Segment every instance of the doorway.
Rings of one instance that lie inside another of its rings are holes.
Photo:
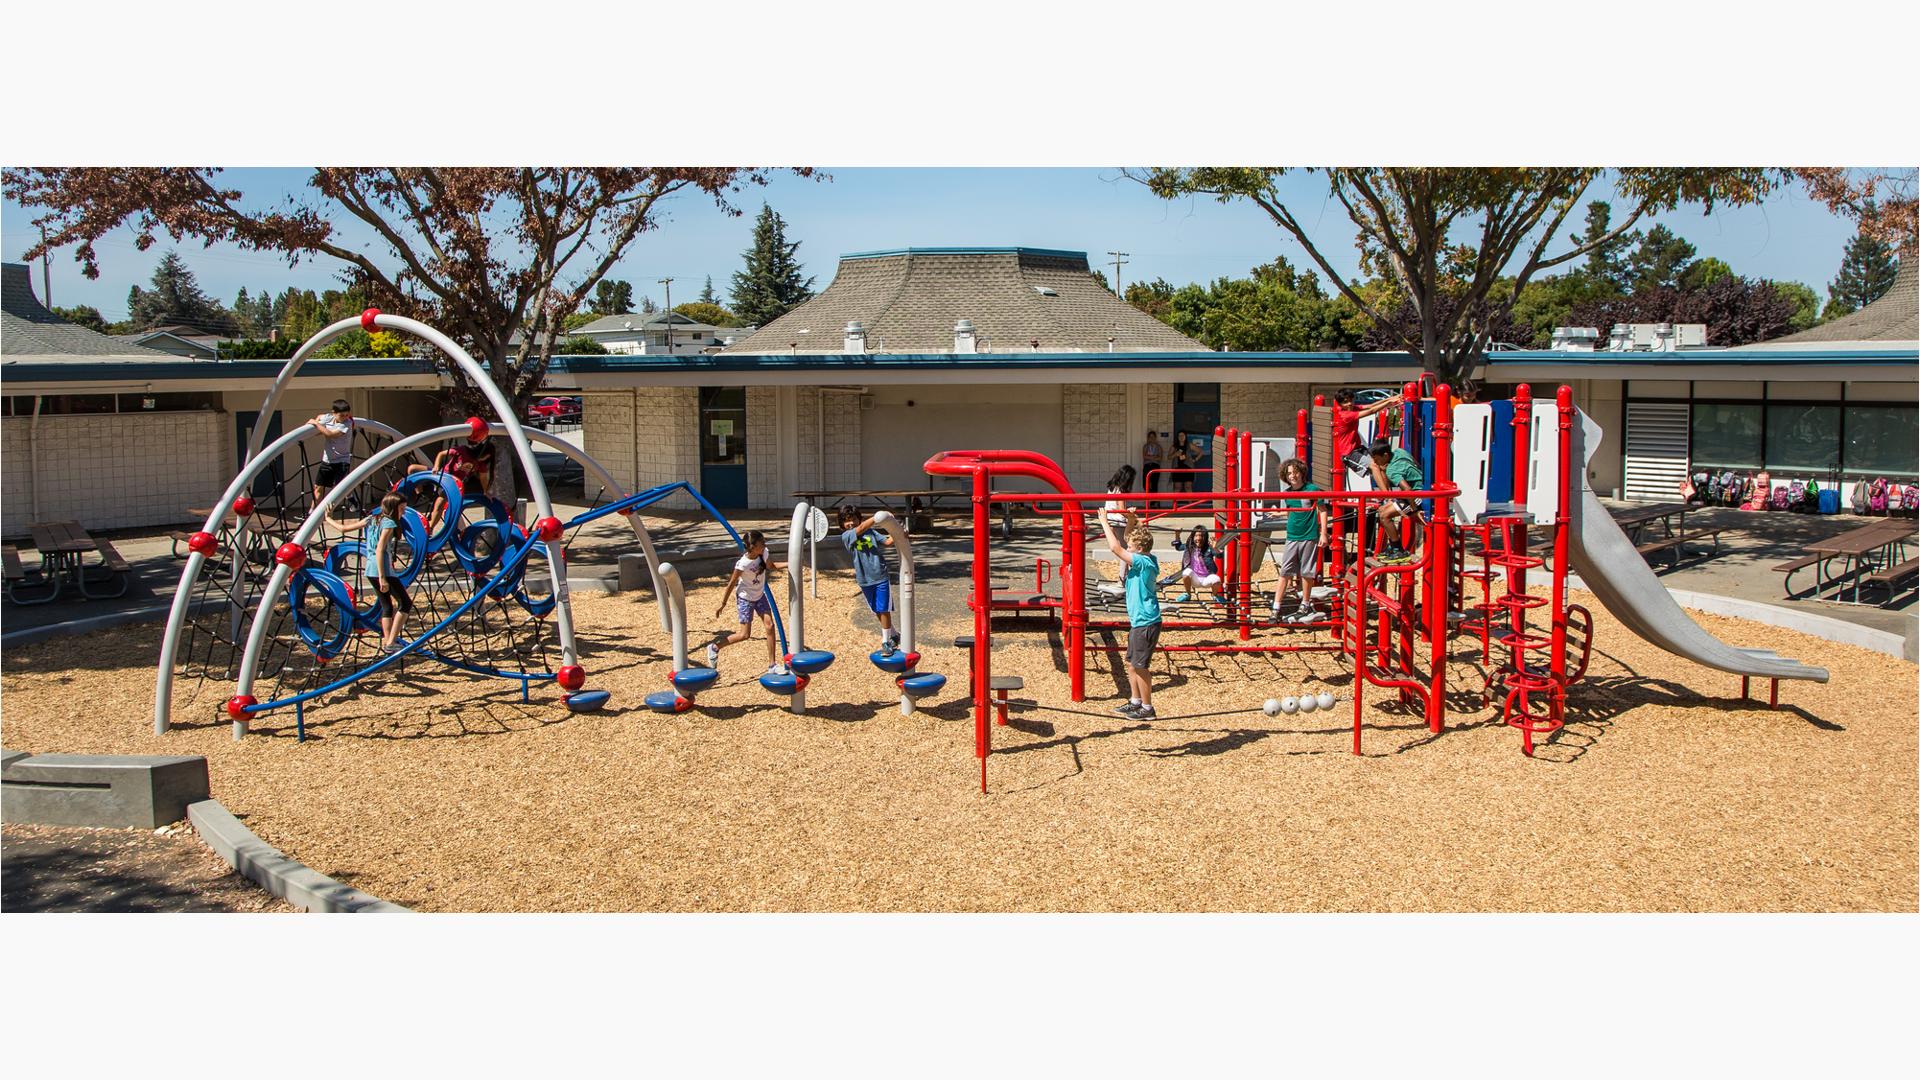
[[[717,508],[743,509],[748,503],[745,433],[746,429],[746,396],[744,387],[713,387],[699,389],[700,487],[702,495]]]
[[[251,494],[256,500],[269,498],[279,491],[283,482],[283,458],[277,458],[253,480]],[[254,426],[259,422],[260,414],[256,411],[242,411],[235,414],[236,449],[236,461],[244,465],[249,441]],[[281,414],[276,411],[270,416],[262,442],[263,449],[283,435]],[[290,493],[289,501],[297,501],[299,493]]]
[[[1191,467],[1212,470],[1213,462],[1211,451],[1213,434],[1220,421],[1220,384],[1179,383],[1174,385],[1173,427],[1169,435],[1169,453],[1180,432],[1188,433],[1190,445],[1199,451],[1199,456]],[[1194,474],[1195,490],[1209,490],[1213,482]]]

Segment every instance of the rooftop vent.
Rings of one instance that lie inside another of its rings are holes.
[[[1057,291],[1051,287],[1036,285],[1032,287],[1035,292],[1042,296],[1052,297],[1058,295]]]
[[[959,354],[972,354],[977,351],[975,331],[970,319],[961,318],[957,321],[953,329],[954,341],[954,353]]]
[[[866,352],[866,331],[862,323],[856,320],[848,323],[844,330],[844,342],[845,352],[849,354],[862,354]]]

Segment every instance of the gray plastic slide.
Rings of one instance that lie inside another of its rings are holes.
[[[1586,468],[1575,470],[1577,496],[1568,537],[1572,567],[1608,611],[1637,636],[1666,651],[1708,667],[1738,675],[1772,679],[1798,679],[1826,683],[1828,671],[1764,650],[1734,648],[1708,634],[1678,605],[1616,522],[1586,485]],[[1599,427],[1582,412],[1575,430],[1575,455],[1585,463],[1602,440]]]

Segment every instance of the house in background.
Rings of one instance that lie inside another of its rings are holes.
[[[570,332],[566,337],[584,337],[596,341],[612,353],[626,355],[698,355],[719,349],[728,341],[752,332],[752,328],[724,328],[702,323],[680,313],[657,312],[651,315],[635,313],[605,316]]]
[[[195,328],[182,325],[171,325],[151,329],[135,334],[115,335],[115,339],[141,348],[154,350],[192,359],[217,360],[219,346],[233,339],[227,336],[208,334]]]

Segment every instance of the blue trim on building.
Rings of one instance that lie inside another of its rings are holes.
[[[1042,256],[1076,258],[1086,262],[1087,252],[1062,249],[1048,249],[1016,246],[1012,247],[910,247],[841,254],[840,260],[848,260],[913,255],[967,255],[990,254],[1024,254]]]
[[[1841,364],[1920,364],[1920,351],[1894,349],[1744,349],[1735,347],[1730,349],[1684,350],[1673,352],[1613,352],[1575,353],[1545,350],[1510,351],[1486,354],[1486,362],[1490,366],[1513,363],[1551,363],[1581,366],[1751,365],[1828,363]]]
[[[0,381],[55,382],[157,382],[181,379],[275,379],[285,367],[285,360],[208,361],[183,359],[176,361],[101,361],[71,360],[50,362],[8,361],[0,364]],[[349,377],[437,374],[438,366],[431,361],[407,358],[310,360],[303,365],[296,380],[325,380]]]
[[[1191,352],[1071,353],[1041,352],[963,354],[713,354],[696,356],[630,355],[555,356],[549,370],[574,374],[652,371],[682,372],[902,370],[925,369],[954,370],[1023,370],[1057,368],[1104,369],[1133,369],[1173,365],[1256,368],[1314,366],[1350,366],[1359,355],[1397,357],[1396,363],[1408,362],[1405,354],[1358,354],[1343,352],[1284,353],[1229,353],[1198,351]]]

